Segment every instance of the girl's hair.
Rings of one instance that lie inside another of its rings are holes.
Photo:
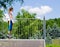
[[[13,7],[11,7],[10,6],[9,11],[12,11],[13,9]]]

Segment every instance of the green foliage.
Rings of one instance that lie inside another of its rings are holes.
[[[60,36],[60,30],[59,25],[58,27],[56,23],[55,22],[51,28],[48,24],[47,29],[47,30],[46,34],[47,32],[46,37],[46,43],[48,44],[52,44],[52,39],[58,39]]]
[[[60,37],[60,29],[55,22],[53,26],[52,27],[52,31],[51,29],[50,35],[53,39],[56,38]]]
[[[12,35],[17,38],[22,39],[41,39],[43,36],[43,25],[42,20],[38,19],[35,18],[36,14],[32,14],[27,11],[23,9],[19,12],[18,13],[16,17],[16,20],[13,25]],[[54,19],[46,20],[46,27],[47,31],[46,32],[47,42],[49,42],[49,44],[51,39],[55,39],[60,37],[60,18],[56,19],[57,18]],[[4,14],[3,15],[3,11],[0,10],[0,33],[2,33],[2,32],[6,35],[8,31],[8,23],[3,21],[2,19]],[[0,36],[3,36],[3,35],[0,34]],[[2,31],[3,29],[4,31],[5,32]],[[0,38],[1,38],[2,37],[0,37]]]
[[[52,39],[50,35],[51,31],[52,30],[50,26],[48,24],[47,28],[46,32],[47,30],[46,35],[46,44],[51,44],[52,43]]]
[[[2,21],[3,15],[4,15],[2,10],[0,10],[0,38],[3,38],[1,39],[5,38],[5,35],[2,34],[4,34],[3,29],[4,24],[3,19]]]
[[[4,11],[0,10],[0,20],[3,16],[3,12]]]
[[[48,24],[51,28],[54,24],[55,22],[60,28],[60,18],[54,18],[56,19],[52,19],[46,20],[46,24],[48,27]]]
[[[35,15],[37,14],[31,14],[23,9],[22,8],[21,13],[18,13],[17,17],[16,15],[17,22],[15,23],[18,23],[17,29],[15,33],[17,37],[18,35],[19,37],[19,38],[23,39],[21,38],[26,39],[33,37],[33,35],[38,34],[36,32],[40,31],[40,29],[38,29],[38,25],[40,26],[42,26],[38,24],[40,24],[41,20],[37,19],[35,19]],[[17,34],[17,32],[18,32],[18,33]]]
[[[60,18],[57,19],[56,17],[55,19],[51,19],[46,21],[47,30],[47,34],[49,34],[52,39],[57,38],[59,38],[60,36],[60,21],[59,23],[60,19]]]
[[[55,22],[53,19],[49,19],[51,20],[47,20],[46,23],[47,27],[49,25],[51,28]]]
[[[3,12],[4,11],[0,10],[0,30],[2,30],[2,22]]]

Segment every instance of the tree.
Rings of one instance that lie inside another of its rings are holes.
[[[0,18],[4,17],[3,16],[3,12],[4,11],[0,10]]]
[[[52,38],[53,39],[60,37],[60,29],[55,22],[53,26],[52,27],[52,31],[51,29],[50,35]]]
[[[41,39],[42,37],[42,35],[41,30],[37,32],[36,32],[30,37],[28,38],[31,39]]]
[[[0,32],[2,29],[2,25],[3,21],[2,23],[3,12],[4,11],[0,10]]]
[[[20,1],[21,5],[24,1],[22,0],[0,0],[0,7],[3,6],[1,7],[7,8],[7,5],[10,5],[8,6],[12,5],[12,3],[16,1],[16,2],[19,1]]]
[[[18,13],[18,15],[16,16],[17,21],[16,22],[15,24],[17,24],[17,26],[16,27],[18,27],[16,28],[15,35],[17,38],[20,38],[20,39],[22,38],[22,39],[27,39],[33,36],[33,35],[36,34],[36,32],[39,32],[40,31],[40,29],[38,29],[38,26],[41,26],[41,25],[37,25],[40,24],[41,20],[40,19],[35,19],[35,16],[36,14],[30,14],[28,11],[25,10],[21,10],[21,13]],[[39,27],[39,28],[41,28]],[[38,36],[39,36],[39,35]]]
[[[54,19],[48,19],[50,20],[46,20],[46,24],[48,27],[48,24],[51,28],[55,22]]]
[[[52,30],[50,26],[48,24],[47,28],[46,37],[46,43],[48,44],[52,43],[52,39],[50,35]]]
[[[1,39],[5,38],[5,35],[3,33],[3,25],[4,23],[2,17],[3,19],[3,15],[4,15],[2,10],[0,10],[0,38],[3,38]]]

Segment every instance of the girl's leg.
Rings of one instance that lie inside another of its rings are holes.
[[[10,31],[9,32],[11,36],[12,28],[12,19],[10,22]]]
[[[8,26],[9,29],[8,34],[8,38],[11,38],[12,26],[12,21],[9,21],[9,28]]]
[[[9,20],[8,22],[8,35],[12,34],[11,33],[11,24],[10,26],[11,22]]]

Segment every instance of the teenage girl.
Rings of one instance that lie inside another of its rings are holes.
[[[8,24],[8,35],[11,35],[12,29],[13,21],[12,23],[13,16],[12,15],[13,9],[14,8],[10,7],[8,13],[9,17]]]

